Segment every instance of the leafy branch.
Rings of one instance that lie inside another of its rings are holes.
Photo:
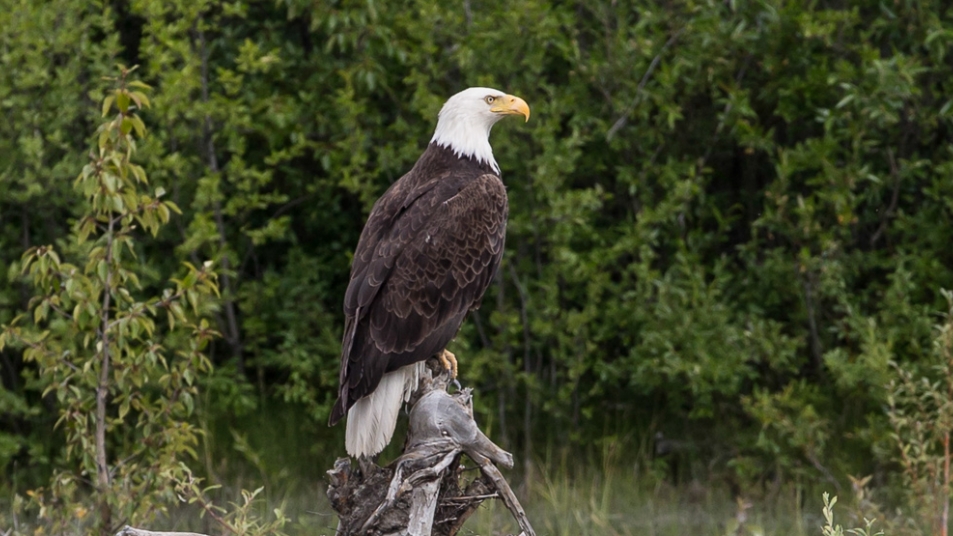
[[[114,87],[103,100],[102,115],[105,120],[98,129],[88,162],[74,181],[74,188],[83,198],[86,206],[62,252],[49,245],[29,248],[22,257],[22,272],[37,290],[30,302],[31,314],[18,317],[0,331],[0,349],[7,345],[24,348],[24,358],[37,364],[46,394],[54,394],[60,411],[57,425],[67,432],[66,455],[74,467],[57,470],[50,490],[36,490],[31,495],[56,531],[87,522],[56,506],[94,500],[99,534],[113,534],[121,521],[151,516],[177,501],[167,488],[173,484],[155,478],[194,454],[200,431],[188,421],[193,412],[197,378],[210,370],[211,364],[203,351],[208,342],[219,335],[205,318],[218,294],[217,276],[210,261],[197,266],[185,262],[185,273],[156,297],[149,297],[140,280],[136,246],[143,229],[154,237],[179,209],[173,201],[161,199],[166,192],[160,186],[147,194],[148,177],[144,169],[133,161],[138,144],[147,134],[140,112],[150,107],[149,86],[130,77],[136,68],[121,68],[118,77],[107,79]],[[81,491],[83,486],[92,486],[92,494]]]

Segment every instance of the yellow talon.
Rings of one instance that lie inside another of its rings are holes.
[[[458,364],[455,355],[449,351],[445,349],[437,356],[441,363],[451,374],[451,379],[455,379],[457,377],[458,369]]]

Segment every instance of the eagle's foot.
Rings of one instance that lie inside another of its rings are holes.
[[[362,455],[357,458],[360,473],[364,479],[373,475],[380,469],[377,462],[379,455],[367,456]]]
[[[437,357],[441,363],[450,373],[451,379],[455,380],[458,372],[458,364],[454,354],[445,349],[437,356]]]

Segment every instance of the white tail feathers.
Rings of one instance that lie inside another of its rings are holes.
[[[372,393],[356,402],[349,410],[347,416],[345,445],[348,454],[355,457],[376,455],[386,447],[392,438],[401,407],[410,397],[417,387],[425,362],[421,361],[385,374],[377,387]]]

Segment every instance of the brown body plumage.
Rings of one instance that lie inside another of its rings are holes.
[[[345,320],[339,395],[331,414],[330,425],[338,422],[355,402],[375,390],[384,373],[424,360],[442,351],[456,334],[467,313],[478,305],[500,262],[503,250],[508,209],[506,191],[500,178],[487,163],[479,163],[468,157],[459,157],[447,148],[431,143],[411,171],[395,182],[374,205],[356,249],[344,304]]]

